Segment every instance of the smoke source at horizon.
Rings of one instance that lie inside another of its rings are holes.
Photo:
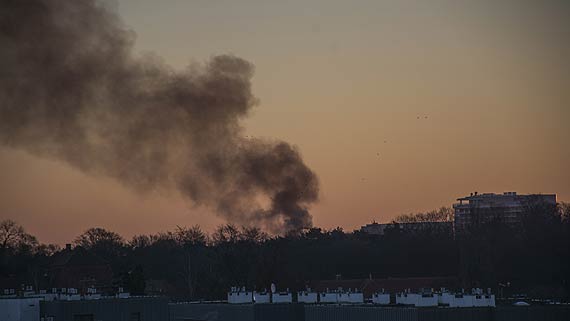
[[[153,55],[137,56],[133,53],[134,33],[124,26],[120,18],[101,3],[93,0],[56,1],[42,0],[5,0],[0,3],[0,143],[4,146],[25,150],[35,155],[59,160],[86,173],[111,177],[136,191],[162,190],[177,191],[195,204],[207,206],[232,223],[260,226],[276,233],[294,232],[313,225],[307,207],[318,199],[319,184],[316,174],[305,165],[297,149],[286,142],[244,138],[240,122],[257,102],[251,91],[252,63],[231,55],[215,56],[203,64],[190,66],[182,71],[172,69]]]

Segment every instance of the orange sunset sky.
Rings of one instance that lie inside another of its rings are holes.
[[[457,198],[473,192],[557,193],[559,201],[570,201],[570,4],[566,1],[456,1],[395,0],[391,1],[186,1],[122,0],[108,4],[136,34],[136,51],[141,54],[152,52],[177,70],[215,55],[230,53],[254,63],[253,91],[260,102],[243,124],[247,136],[282,139],[298,147],[308,165],[318,174],[321,185],[320,201],[311,208],[314,225],[326,228],[339,226],[349,231],[373,220],[387,222],[399,214],[450,206]],[[135,234],[152,233],[197,224],[209,231],[224,221],[207,208],[197,207],[176,193],[135,193],[110,178],[90,176],[57,161],[38,158],[23,151],[0,147],[0,219],[14,219],[42,242],[67,243],[87,228],[97,226],[113,230],[128,238]]]

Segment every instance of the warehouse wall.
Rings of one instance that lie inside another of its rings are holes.
[[[0,321],[39,321],[40,302],[40,298],[0,298]]]
[[[40,316],[45,318],[52,317],[54,321],[75,321],[79,320],[108,321],[168,321],[168,298],[150,297],[138,298],[135,297],[127,299],[106,299],[92,300],[70,301],[41,301]]]
[[[358,306],[341,305],[307,305],[305,308],[305,321],[342,321],[346,320],[377,321],[418,321],[417,316],[417,311],[415,308],[393,307]]]
[[[424,308],[420,309],[417,309],[418,321],[455,321],[459,320],[464,321],[494,321],[493,308]]]
[[[253,307],[255,306],[251,304],[211,304],[189,303],[169,303],[169,321],[193,321],[197,320],[204,321],[223,321],[227,320],[244,321],[251,321],[255,320]]]
[[[295,321],[305,321],[305,316],[304,309],[302,304],[237,304],[233,305],[227,304],[211,304],[189,303],[169,303],[170,321],[188,321],[192,320],[217,321]]]
[[[441,308],[387,307],[368,305],[307,304],[276,304],[170,303],[164,298],[132,298],[128,299],[106,299],[87,301],[61,301],[41,302],[41,317],[52,316],[54,321],[137,321],[292,321],[443,321],[570,321],[570,306],[540,306],[518,307],[476,308]]]
[[[499,307],[494,311],[495,315],[494,321],[566,321],[570,320],[570,306],[531,306],[527,307]]]

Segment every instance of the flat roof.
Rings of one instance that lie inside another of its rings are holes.
[[[485,199],[489,198],[502,197],[529,197],[533,196],[546,197],[556,197],[557,194],[502,194],[488,193],[484,193],[482,194],[472,195],[460,198],[457,198],[457,201],[474,200]]]

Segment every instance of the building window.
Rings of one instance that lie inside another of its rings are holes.
[[[135,312],[130,314],[130,321],[141,321],[141,316],[140,312]]]

